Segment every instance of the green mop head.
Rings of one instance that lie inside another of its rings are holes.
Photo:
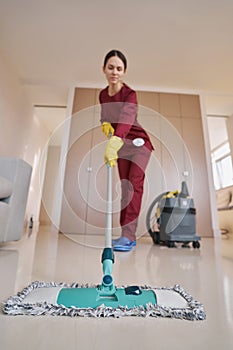
[[[110,317],[119,318],[125,316],[156,317],[154,318],[163,317],[188,320],[205,320],[206,315],[202,304],[191,297],[181,286],[177,285],[173,287],[154,288],[146,286],[137,287],[143,292],[149,292],[150,297],[154,294],[157,298],[157,303],[149,303],[144,306],[121,306],[119,302],[115,308],[115,305],[109,306],[103,304],[94,308],[89,305],[88,307],[81,307],[66,305],[59,304],[59,294],[68,291],[69,295],[68,300],[69,300],[80,293],[85,295],[84,300],[89,294],[93,294],[93,289],[97,289],[101,286],[78,285],[78,283],[70,284],[50,282],[48,283],[35,281],[16,295],[11,297],[5,302],[3,312],[9,315],[28,315],[39,316],[43,315],[56,316],[85,317]],[[123,287],[118,289],[120,294],[128,287]]]

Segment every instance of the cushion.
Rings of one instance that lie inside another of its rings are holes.
[[[232,187],[228,187],[224,189],[222,189],[216,192],[217,205],[217,209],[220,210],[227,210],[232,208],[233,201],[232,194]]]
[[[3,199],[9,197],[12,193],[13,189],[13,185],[11,181],[3,177],[0,177],[0,199]]]
[[[233,209],[233,189],[231,192],[231,196],[229,206],[230,209]]]

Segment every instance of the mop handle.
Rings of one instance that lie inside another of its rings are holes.
[[[108,163],[107,165],[107,202],[106,225],[105,243],[105,247],[107,248],[111,248],[112,246],[112,168]]]

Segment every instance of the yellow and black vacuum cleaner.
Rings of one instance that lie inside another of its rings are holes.
[[[200,243],[201,237],[196,234],[196,210],[194,206],[194,200],[190,197],[186,182],[184,180],[181,185],[181,191],[171,191],[162,193],[154,199],[149,208],[146,217],[146,221],[147,229],[155,245],[156,244],[164,244],[170,248],[175,247],[177,243],[183,243],[181,247],[189,247],[189,245],[192,241],[193,248],[200,248]]]

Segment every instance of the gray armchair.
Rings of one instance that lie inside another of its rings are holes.
[[[0,157],[0,242],[13,241],[18,240],[22,237],[24,228],[25,213],[29,188],[31,176],[32,168],[28,163],[21,159],[17,158],[10,158]]]

